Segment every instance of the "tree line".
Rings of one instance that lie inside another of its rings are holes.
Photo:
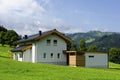
[[[98,49],[96,45],[92,45],[88,47],[87,48],[86,43],[84,39],[82,39],[79,41],[79,45],[78,47],[76,43],[72,43],[70,49],[71,50],[78,50],[85,51],[89,51],[93,52],[98,51]]]
[[[85,40],[82,39],[81,41],[80,39],[79,46],[78,48],[74,42],[71,46],[71,49],[69,50],[79,50],[84,51],[97,52],[98,51],[98,47],[96,45],[92,45],[87,48],[86,45],[86,44]],[[110,48],[109,52],[106,53],[109,53],[109,61],[120,64],[120,48],[117,48],[113,47],[115,48]]]
[[[3,46],[6,44],[10,46],[13,46],[15,41],[20,39],[20,37],[17,33],[16,31],[12,30],[7,30],[5,27],[1,26],[0,27],[0,44]]]
[[[14,42],[20,39],[21,38],[17,33],[16,31],[12,30],[7,30],[5,27],[1,26],[0,27],[0,45],[1,43],[3,47],[5,44],[6,44],[10,46],[14,46]],[[75,43],[69,44],[68,45],[68,50],[77,50],[86,51],[97,52],[99,47],[100,46],[93,45],[89,45],[91,46],[86,47],[86,43],[84,39],[81,39],[79,42],[79,48]],[[118,48],[111,48],[109,51],[109,59],[111,62],[118,63],[120,64],[120,49]]]

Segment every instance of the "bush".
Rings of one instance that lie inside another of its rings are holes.
[[[110,54],[109,58],[111,62],[118,63],[120,64],[120,49],[118,48],[111,48],[110,50]]]

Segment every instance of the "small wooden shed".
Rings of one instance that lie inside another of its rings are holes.
[[[84,52],[80,51],[65,51],[65,52],[67,55],[67,62],[69,66],[83,66],[84,68],[85,64],[85,59]]]

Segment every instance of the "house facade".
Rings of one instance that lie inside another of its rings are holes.
[[[37,34],[30,36],[26,36],[22,39],[16,42],[17,46],[16,48],[11,51],[14,53],[14,59],[20,61],[30,62],[37,63],[44,63],[55,64],[66,65],[67,61],[66,53],[65,55],[63,52],[65,50],[67,50],[67,44],[72,42],[72,40],[64,35],[64,34],[61,33],[55,29],[47,32],[42,33],[41,31]]]

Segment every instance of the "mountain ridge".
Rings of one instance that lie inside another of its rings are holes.
[[[101,51],[108,52],[111,47],[115,47],[119,48],[120,47],[120,43],[118,46],[118,44],[120,40],[120,36],[119,38],[120,34],[119,32],[109,32],[95,31],[88,31],[90,32],[82,33],[84,32],[80,33],[82,32],[78,33],[67,34],[67,36],[71,38],[77,46],[79,46],[79,42],[81,39],[85,40],[87,48],[92,45],[96,45],[98,47],[98,51]]]

